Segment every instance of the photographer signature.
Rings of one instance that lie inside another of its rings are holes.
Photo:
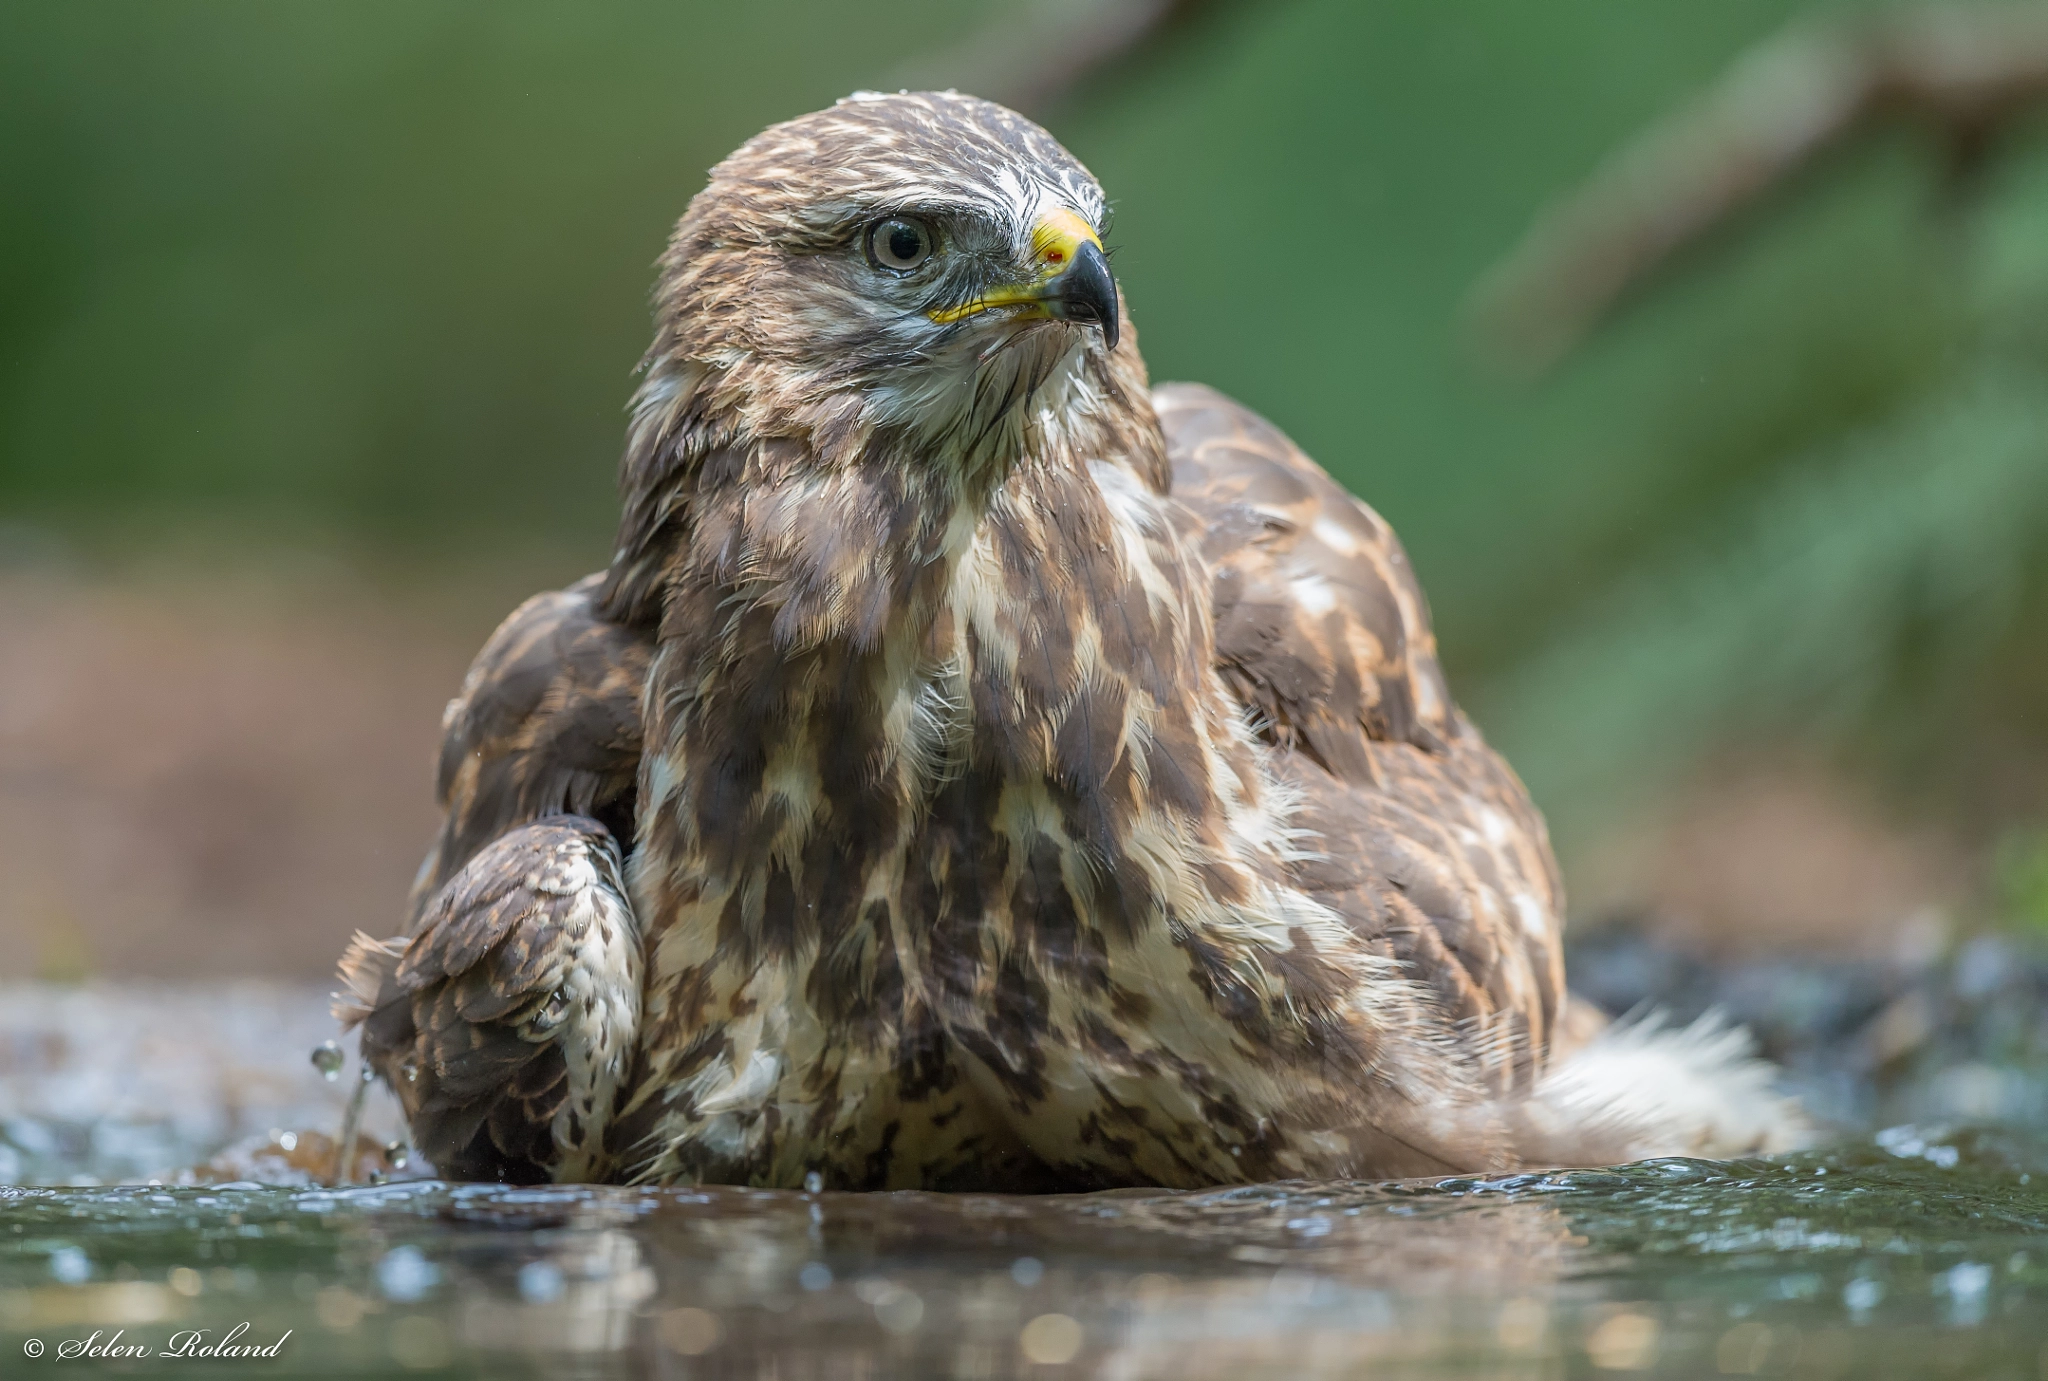
[[[271,1344],[244,1340],[253,1325],[243,1321],[216,1339],[212,1329],[191,1329],[172,1334],[161,1348],[153,1350],[150,1344],[125,1340],[126,1329],[97,1330],[87,1337],[63,1339],[47,1346],[42,1338],[30,1337],[23,1344],[25,1356],[36,1360],[50,1353],[55,1360],[161,1358],[214,1360],[240,1358],[259,1359],[276,1358],[293,1331],[288,1329]]]

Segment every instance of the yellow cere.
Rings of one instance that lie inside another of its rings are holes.
[[[943,324],[958,321],[989,309],[1001,307],[1031,307],[1044,314],[1042,290],[1047,282],[1065,272],[1084,243],[1102,247],[1098,236],[1086,220],[1070,209],[1060,207],[1047,215],[1033,228],[1031,244],[1036,274],[1027,282],[995,288],[979,297],[957,307],[935,310],[928,314],[933,321]]]

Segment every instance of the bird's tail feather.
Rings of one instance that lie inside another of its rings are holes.
[[[1756,1057],[1748,1031],[1712,1011],[1685,1027],[1673,1027],[1658,1012],[1609,1024],[1547,1070],[1528,1097],[1504,1109],[1517,1161],[1526,1167],[1608,1165],[1661,1156],[1721,1158],[1795,1150],[1813,1141],[1814,1129],[1796,1101],[1773,1091],[1774,1066]]]
[[[407,947],[407,942],[402,936],[380,941],[359,929],[352,939],[338,964],[338,974],[345,991],[333,993],[330,1011],[345,1032],[359,1025],[378,1009],[387,982],[395,976],[397,966]]]

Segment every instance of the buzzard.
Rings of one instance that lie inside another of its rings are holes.
[[[1609,1029],[1566,997],[1559,877],[1538,811],[1447,693],[1421,589],[1393,532],[1267,422],[1207,387],[1150,385],[1101,240],[1107,203],[1095,179],[1045,131],[1005,108],[954,93],[861,94],[761,133],[712,171],[660,259],[656,333],[630,413],[619,538],[608,570],[518,608],[485,646],[445,719],[439,786],[447,821],[421,872],[406,934],[351,944],[336,1010],[403,1104],[422,1154],[457,1178],[948,1188],[1196,1186],[1297,1177],[1374,1177],[1780,1147],[1799,1130],[1734,1031]]]

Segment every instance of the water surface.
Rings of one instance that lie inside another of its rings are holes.
[[[1195,1194],[1135,1193],[1055,1198],[457,1186],[425,1180],[334,1190],[252,1184],[0,1189],[0,1371],[60,1366],[55,1349],[98,1331],[160,1350],[179,1333],[251,1325],[241,1341],[269,1345],[290,1329],[276,1361],[218,1362],[218,1374],[382,1375],[404,1370],[455,1375],[1276,1377],[1394,1375],[1752,1374],[1814,1376],[1911,1375],[2048,1376],[2048,1199],[2022,1144],[1982,1133],[1947,1137],[1901,1128],[1879,1143],[1771,1162],[1656,1161],[1609,1171],[1388,1184],[1288,1184]],[[209,1373],[208,1364],[157,1359],[137,1366]]]
[[[305,994],[241,994],[233,1004],[16,992],[0,1009],[0,1146],[20,1187],[0,1188],[0,1377],[70,1374],[869,1378],[1754,1375],[1820,1377],[1943,1375],[2048,1381],[2048,1142],[2020,1131],[1911,1124],[1778,1161],[1659,1161],[1600,1171],[1370,1184],[1285,1184],[1211,1192],[1045,1197],[461,1186],[416,1179],[330,1190],[308,1180],[320,1129],[335,1125],[343,1085],[325,1084],[303,1056],[322,1029]],[[148,1351],[220,1343],[245,1323],[233,1346],[277,1346],[274,1359],[60,1358],[85,1340]],[[226,1138],[241,1145],[201,1174],[162,1172],[163,1184],[112,1183],[200,1160]]]

